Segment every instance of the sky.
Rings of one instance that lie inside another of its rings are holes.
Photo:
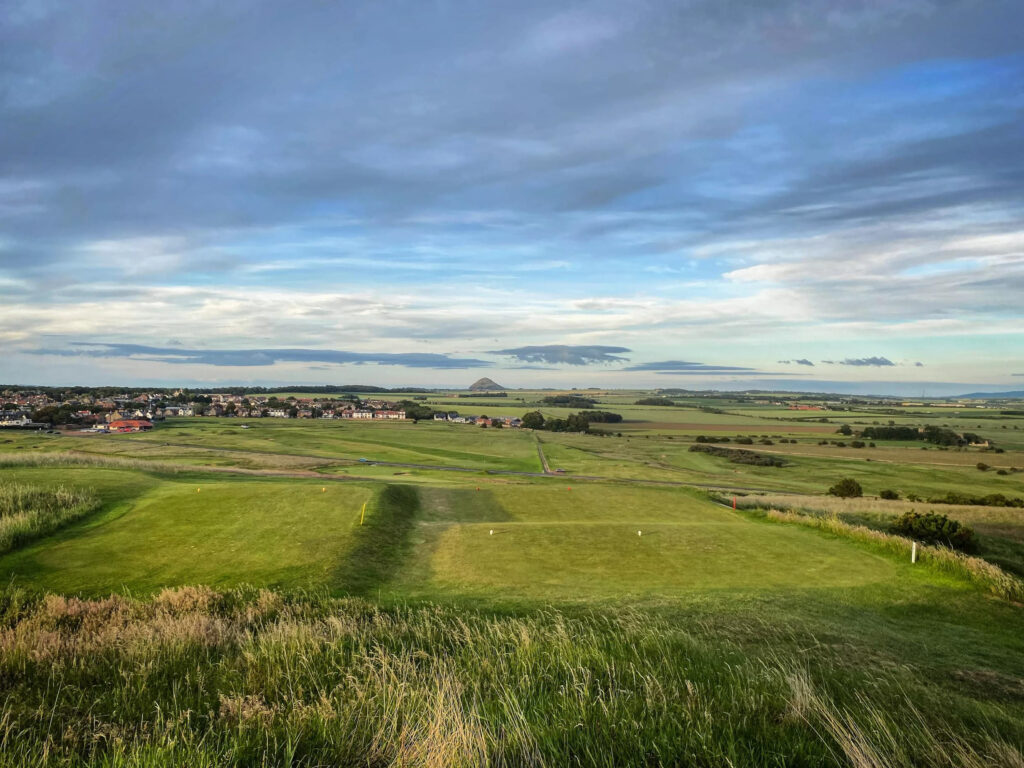
[[[0,383],[166,385],[359,384],[464,387],[484,375],[508,387],[755,388],[939,395],[1024,388],[1024,6],[1017,0],[705,0],[570,3],[439,0],[360,2],[7,2],[0,18]]]

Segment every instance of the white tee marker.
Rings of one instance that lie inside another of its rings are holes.
[[[912,563],[916,563],[917,557],[917,546],[916,542],[912,542]]]
[[[642,534],[642,531],[640,530],[637,531],[638,536],[639,538]]]
[[[490,528],[489,535],[493,535],[494,534],[494,530]]]

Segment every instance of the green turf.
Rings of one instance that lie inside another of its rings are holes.
[[[120,504],[98,520],[74,526],[45,541],[12,554],[0,561],[0,567],[8,577],[55,591],[98,593],[127,589],[146,592],[168,585],[207,583],[217,585],[252,583],[270,586],[308,586],[329,584],[350,546],[362,503],[371,500],[372,490],[366,486],[333,484],[324,492],[314,483],[275,481],[212,481],[208,479],[194,482],[167,480],[143,491],[126,510]]]

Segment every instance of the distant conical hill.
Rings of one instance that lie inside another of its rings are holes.
[[[502,391],[506,388],[498,384],[491,379],[486,377],[482,377],[468,387],[470,391]]]

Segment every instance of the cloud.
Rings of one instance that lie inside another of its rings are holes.
[[[508,356],[529,363],[564,364],[577,366],[620,362],[629,360],[615,353],[631,352],[629,348],[614,346],[586,345],[539,345],[488,351],[488,354]]]
[[[407,4],[401,25],[386,4],[264,2],[254,14],[241,4],[135,2],[123,13],[109,14],[102,4],[16,1],[0,27],[0,340],[5,350],[38,346],[41,335],[162,346],[172,337],[195,349],[268,350],[303,347],[401,351],[540,347],[559,341],[624,343],[651,358],[741,359],[785,339],[803,349],[911,349],[919,337],[958,337],[990,362],[970,375],[995,379],[1024,361],[1000,356],[1024,327],[1024,153],[1020,153],[1023,67],[1020,1],[871,0],[841,4],[810,0],[715,2],[614,4],[605,0],[557,8],[541,2],[473,4],[467,0]],[[54,381],[72,381],[88,359],[40,360]],[[952,378],[965,359],[956,341],[928,366]],[[616,363],[617,352],[560,360],[552,365]],[[859,379],[875,368],[850,366],[842,370]]]
[[[659,375],[728,376],[754,376],[769,375],[798,376],[803,374],[793,374],[786,372],[766,372],[752,368],[707,364],[686,361],[670,360],[644,363],[622,369],[628,372],[650,372]]]
[[[841,365],[860,367],[886,367],[895,366],[896,364],[890,360],[884,357],[877,357],[855,358],[847,358],[837,363]]]
[[[809,366],[813,367],[814,363],[807,359],[796,359],[792,360],[782,360],[776,361],[780,364],[795,364],[805,366]]]
[[[626,371],[684,372],[689,373],[714,372],[747,372],[755,369],[747,367],[742,367],[711,365],[700,363],[674,360],[647,362],[625,368]]]
[[[346,364],[374,364],[414,368],[459,369],[491,367],[494,363],[471,358],[453,358],[446,355],[431,353],[363,353],[332,350],[292,349],[185,349],[178,347],[158,347],[121,343],[74,342],[70,350],[39,350],[34,353],[68,356],[77,355],[92,357],[123,357],[175,364],[193,364],[236,367],[269,366],[276,363],[303,362]]]

